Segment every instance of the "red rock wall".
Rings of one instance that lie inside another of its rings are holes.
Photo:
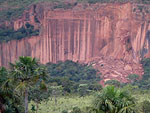
[[[42,63],[52,62],[56,62],[60,60],[65,60],[70,59],[70,60],[87,62],[91,60],[100,56],[106,56],[115,59],[119,59],[129,63],[131,62],[138,63],[140,59],[146,55],[149,55],[150,47],[150,42],[149,29],[150,31],[149,18],[150,16],[144,12],[138,12],[138,10],[137,6],[129,3],[125,4],[97,4],[94,6],[89,6],[85,9],[76,7],[73,9],[64,10],[60,9],[54,10],[50,10],[45,7],[41,6],[37,6],[38,12],[34,13],[33,8],[28,13],[31,15],[27,21],[24,19],[17,20],[14,24],[15,29],[20,28],[24,23],[28,21],[36,26],[41,28],[41,32],[40,36],[22,39],[17,41],[15,40],[0,44],[0,66],[8,66],[8,62],[13,62],[20,56],[30,56],[34,57],[39,58]],[[35,14],[39,18],[40,24],[36,25],[34,21]],[[137,8],[136,12],[133,12],[133,8]]]

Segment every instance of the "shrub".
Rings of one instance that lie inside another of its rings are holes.
[[[130,76],[129,74],[127,78],[130,80],[132,81],[130,82],[133,82],[139,79],[139,75],[135,74],[131,74]]]
[[[117,87],[120,87],[121,84],[120,83],[118,80],[109,80],[105,82],[105,85],[113,85]]]
[[[68,111],[66,110],[64,110],[60,113],[68,113]]]
[[[61,8],[65,9],[69,9],[74,5],[69,4],[71,3],[66,4],[62,2],[61,2],[54,6],[54,9]]]
[[[80,108],[76,107],[74,107],[72,112],[71,110],[71,113],[81,113],[81,112]]]

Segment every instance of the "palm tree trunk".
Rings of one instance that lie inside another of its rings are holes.
[[[55,94],[55,105],[57,105],[57,101],[56,96]]]
[[[25,92],[25,113],[28,113],[28,91],[26,87]]]
[[[36,104],[36,113],[38,113],[38,101]]]

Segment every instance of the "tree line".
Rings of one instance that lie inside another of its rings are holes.
[[[0,67],[0,113],[29,113],[28,104],[32,101],[36,103],[36,106],[32,106],[32,111],[38,113],[39,104],[43,101],[47,101],[53,97],[55,98],[55,105],[57,105],[57,97],[59,96],[72,95],[76,94],[81,96],[79,97],[83,97],[86,95],[96,94],[91,107],[87,107],[86,113],[145,113],[149,113],[150,111],[149,106],[150,102],[147,100],[143,100],[143,102],[139,103],[137,101],[131,93],[135,93],[137,91],[141,91],[141,95],[145,90],[148,91],[149,87],[150,67],[149,69],[150,63],[150,59],[144,59],[140,62],[143,64],[144,72],[145,72],[142,79],[138,79],[139,75],[133,74],[128,76],[130,83],[126,84],[123,84],[118,81],[114,80],[108,81],[104,84],[109,85],[104,88],[99,84],[100,78],[100,72],[94,69],[91,65],[85,64],[81,64],[77,62],[70,61],[68,60],[64,62],[57,62],[56,64],[52,63],[48,63],[45,65],[41,64],[37,59],[29,57],[22,56],[14,63],[10,63],[10,67],[8,70],[4,67]],[[76,107],[72,109],[72,113],[81,113],[81,110]],[[69,113],[66,111],[61,111],[64,113]]]

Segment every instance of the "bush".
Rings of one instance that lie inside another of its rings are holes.
[[[141,80],[137,81],[133,81],[135,82],[132,84],[137,85],[140,87],[138,88],[145,89],[150,89],[150,58],[146,58],[148,59],[143,59],[141,62],[143,66],[144,70],[144,75],[143,75]]]
[[[90,4],[94,4],[100,2],[101,3],[105,2],[109,2],[109,0],[88,0],[89,5]]]
[[[72,6],[70,3],[66,4],[62,2],[58,3],[58,4],[54,6],[54,9],[61,8],[66,9],[70,9]]]
[[[66,110],[64,110],[60,113],[68,113],[68,111]]]
[[[121,83],[117,80],[109,80],[105,82],[105,85],[113,85],[117,87],[120,87]]]
[[[146,113],[150,113],[150,102],[146,100],[144,101],[143,101],[141,105],[142,109],[142,112]]]
[[[71,113],[81,113],[81,112],[80,108],[76,107],[74,107],[72,112],[71,110]]]
[[[132,82],[133,82],[139,79],[139,75],[135,74],[130,74],[132,75],[128,75],[127,78]]]

